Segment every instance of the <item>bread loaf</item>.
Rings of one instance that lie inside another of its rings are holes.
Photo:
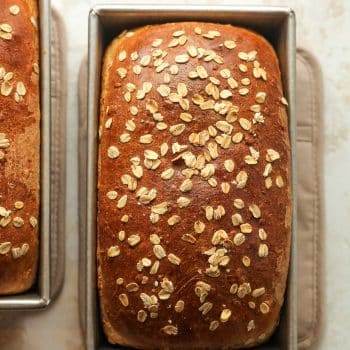
[[[38,254],[39,179],[40,147],[39,73],[37,7],[36,0],[0,0],[0,7],[0,294],[12,294],[27,291],[32,285],[36,277]]]
[[[109,342],[142,349],[234,349],[254,346],[266,341],[275,330],[283,301],[289,261],[291,226],[290,153],[286,107],[287,102],[283,95],[278,59],[272,47],[264,38],[248,30],[228,25],[187,22],[148,26],[124,33],[110,44],[105,54],[102,75],[98,169],[98,243],[97,252],[100,307],[104,330]]]

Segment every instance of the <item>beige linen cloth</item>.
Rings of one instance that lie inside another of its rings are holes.
[[[322,326],[323,316],[323,267],[324,263],[323,238],[323,171],[323,145],[322,141],[323,127],[323,92],[321,71],[318,63],[312,55],[305,50],[298,49],[297,56],[297,106],[296,110],[297,120],[297,154],[298,186],[298,231],[297,244],[298,250],[297,271],[298,335],[299,349],[306,349],[316,342]]]
[[[298,231],[297,235],[298,257],[297,265],[298,291],[297,295],[298,311],[298,346],[300,350],[307,349],[316,344],[322,323],[323,298],[322,294],[323,253],[323,216],[322,193],[323,189],[322,182],[322,158],[323,154],[321,138],[322,132],[322,75],[317,61],[308,51],[298,48],[297,55],[297,157],[298,181]],[[86,117],[87,113],[86,106],[87,84],[86,59],[81,65],[79,84],[80,124],[81,130],[86,130]],[[86,135],[82,134],[80,142],[85,142]],[[80,300],[80,307],[85,308],[84,300]]]

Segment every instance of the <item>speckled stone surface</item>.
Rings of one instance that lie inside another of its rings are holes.
[[[326,307],[325,316],[326,323],[320,340],[316,348],[320,350],[341,350],[350,348],[350,339],[347,334],[350,327],[350,276],[349,272],[350,260],[350,240],[348,232],[348,216],[350,212],[350,192],[347,175],[350,170],[350,119],[347,114],[347,108],[350,104],[350,47],[348,36],[350,29],[350,0],[311,0],[307,1],[295,0],[246,0],[245,4],[287,5],[295,9],[297,20],[297,39],[298,45],[306,48],[316,55],[323,69],[325,90],[325,186],[326,202],[325,206],[326,218],[325,234],[326,239],[325,250],[326,257],[325,272],[325,303]],[[51,0],[64,18],[68,34],[68,68],[69,72],[68,109],[67,119],[68,123],[68,190],[67,205],[66,278],[63,290],[59,298],[48,310],[39,313],[25,312],[27,313],[0,314],[0,349],[13,350],[79,350],[84,348],[79,327],[78,308],[78,254],[77,199],[77,185],[78,181],[76,168],[78,107],[77,92],[77,69],[87,48],[87,19],[89,7],[93,3],[101,3],[106,1],[74,0]],[[218,1],[224,4],[243,3],[241,1]],[[210,4],[209,0],[197,3]]]

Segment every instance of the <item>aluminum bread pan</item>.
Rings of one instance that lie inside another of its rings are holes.
[[[86,156],[86,162],[82,163],[81,175],[86,174],[85,178],[81,178],[83,185],[82,197],[86,200],[81,202],[81,232],[84,244],[81,250],[84,268],[83,274],[81,279],[82,283],[81,317],[87,349],[117,349],[108,344],[102,330],[99,317],[96,274],[96,217],[97,143],[101,69],[104,50],[113,38],[124,30],[151,24],[181,21],[204,21],[222,23],[228,23],[253,29],[265,36],[274,46],[280,61],[284,91],[289,103],[289,122],[292,153],[292,183],[293,213],[291,258],[286,298],[282,311],[280,324],[275,334],[268,343],[258,348],[269,350],[297,350],[296,305],[296,200],[296,145],[295,132],[296,128],[295,109],[295,64],[296,60],[295,37],[295,18],[294,13],[290,8],[284,7],[246,6],[228,6],[182,5],[146,5],[116,4],[95,6],[91,9],[89,19],[89,46],[88,63],[87,130],[80,129],[86,140],[81,149],[82,159]]]
[[[28,309],[40,309],[44,308],[50,303],[51,287],[51,275],[50,232],[51,180],[50,172],[51,166],[51,106],[51,85],[50,72],[51,68],[50,63],[50,39],[51,11],[50,0],[38,0],[39,13],[40,57],[40,79],[41,127],[41,166],[40,170],[41,174],[40,187],[41,187],[40,200],[39,261],[36,281],[34,285],[28,292],[18,295],[4,296],[0,296],[0,310],[12,310],[17,309],[21,310]]]

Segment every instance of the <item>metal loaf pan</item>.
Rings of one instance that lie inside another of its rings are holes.
[[[87,122],[87,129],[81,128],[82,149],[80,150],[81,172],[80,224],[83,245],[81,249],[82,256],[81,281],[81,321],[85,336],[86,348],[90,350],[97,349],[117,349],[108,344],[102,330],[99,317],[96,272],[96,206],[97,150],[98,144],[97,140],[98,128],[100,85],[100,75],[104,50],[112,39],[124,30],[150,24],[181,21],[204,21],[222,23],[228,23],[253,29],[265,36],[274,46],[279,57],[283,79],[285,95],[289,102],[289,121],[292,150],[292,160],[293,212],[296,213],[295,130],[295,18],[294,13],[290,8],[282,7],[232,6],[217,6],[213,7],[201,5],[152,5],[116,4],[94,6],[90,11],[89,22],[88,86]],[[281,317],[281,321],[276,333],[267,344],[258,348],[268,350],[292,350],[297,349],[296,329],[296,291],[295,287],[296,275],[295,263],[296,249],[296,214],[293,218],[292,247],[291,261],[286,298]]]
[[[51,227],[58,210],[64,200],[64,192],[59,200],[57,195],[55,204],[52,202],[54,190],[57,192],[57,188],[59,181],[56,174],[52,171],[52,162],[58,159],[57,150],[53,148],[52,142],[54,129],[53,128],[54,122],[51,118],[51,92],[50,37],[51,13],[50,0],[38,0],[39,12],[40,42],[40,79],[41,85],[40,89],[41,115],[41,152],[40,209],[39,250],[39,261],[36,281],[34,285],[28,292],[18,295],[4,296],[0,296],[0,310],[9,310],[42,309],[48,306],[52,297],[52,280],[54,276],[53,271],[54,265],[52,262],[52,252],[58,237],[53,237],[53,232],[57,233],[57,227]]]

